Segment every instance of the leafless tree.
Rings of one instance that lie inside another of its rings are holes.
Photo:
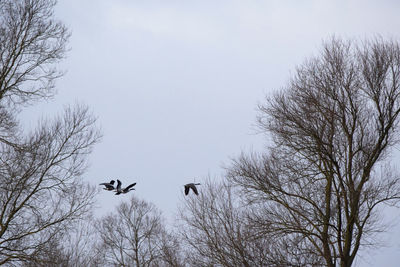
[[[104,257],[96,248],[100,240],[99,236],[94,224],[95,220],[94,216],[89,216],[77,222],[74,226],[73,230],[67,232],[61,240],[62,246],[61,250],[67,264],[63,265],[67,267],[94,266],[104,266]]]
[[[6,265],[13,266],[36,267],[44,267],[48,266],[61,267],[65,267],[69,266],[68,256],[64,253],[63,248],[61,243],[63,239],[63,235],[57,235],[47,242],[42,246],[40,251],[34,255],[36,256],[28,260],[17,262],[19,263],[10,262]]]
[[[95,188],[89,186],[81,180],[81,176],[86,167],[86,155],[91,152],[92,146],[98,141],[99,133],[94,127],[95,119],[89,114],[86,107],[67,108],[65,115],[52,121],[43,121],[37,130],[18,142],[18,146],[11,146],[0,142],[0,264],[15,260],[28,260],[33,258],[47,242],[51,241],[58,233],[65,231],[72,222],[79,219],[89,212],[94,200]]]
[[[166,233],[161,214],[154,205],[145,201],[137,199],[133,195],[129,203],[124,202],[119,205],[116,212],[113,212],[101,219],[97,224],[97,229],[101,239],[99,249],[104,255],[107,263],[116,266],[179,266],[179,258],[174,250],[179,246],[172,238],[174,237]]]
[[[53,252],[48,258],[61,258],[56,255],[61,244],[58,239],[64,236],[69,229],[90,212],[94,199],[96,189],[83,182],[82,175],[87,166],[87,156],[101,135],[94,124],[96,120],[84,105],[68,106],[64,113],[52,120],[42,120],[32,132],[24,131],[17,118],[18,113],[26,104],[54,95],[54,82],[61,74],[55,66],[64,56],[69,35],[65,27],[53,18],[53,8],[56,2],[52,0],[0,0],[0,7],[0,217],[0,264],[17,265],[36,263],[41,259],[44,251]]]
[[[99,252],[96,248],[97,243],[99,240],[97,233],[94,226],[94,219],[91,215],[73,223],[72,229],[67,232],[60,233],[51,240],[36,254],[34,259],[23,263],[23,266],[28,267],[45,267],[49,266],[60,267],[101,266],[105,266],[103,255],[99,254]]]
[[[303,266],[296,262],[286,262],[286,253],[286,244],[277,242],[272,235],[267,237],[255,233],[248,219],[248,212],[256,207],[252,205],[244,205],[240,197],[231,185],[225,182],[220,183],[207,181],[203,186],[200,196],[193,196],[185,199],[184,204],[180,209],[180,214],[181,222],[179,227],[182,241],[185,245],[186,262],[191,266]]]
[[[326,266],[351,266],[360,248],[373,244],[373,235],[383,230],[379,216],[380,204],[397,204],[400,197],[399,175],[390,164],[390,150],[399,142],[400,84],[400,48],[397,42],[384,40],[380,37],[360,43],[333,38],[324,44],[320,55],[308,60],[298,68],[286,88],[276,93],[260,106],[259,124],[262,130],[271,134],[273,143],[267,153],[244,154],[235,160],[229,170],[229,179],[241,188],[249,203],[258,203],[261,208],[251,217],[255,232],[266,235],[279,236],[302,253],[315,257],[323,258]]]
[[[96,248],[96,247],[100,241],[97,231],[94,224],[95,220],[94,216],[88,216],[76,222],[71,230],[67,232],[61,237],[56,239],[59,243],[59,250],[58,254],[59,258],[56,257],[51,264],[44,264],[43,266],[75,267],[86,266],[104,266],[105,258]]]
[[[186,266],[183,258],[182,251],[183,249],[181,243],[177,234],[169,230],[164,227],[164,229],[161,233],[157,241],[157,245],[160,250],[161,257],[160,262],[162,266],[181,267]]]
[[[54,82],[62,73],[58,71],[54,64],[64,57],[67,42],[69,34],[65,26],[53,18],[53,8],[56,3],[56,0],[22,0],[18,1],[10,0],[2,0],[0,3],[0,105],[26,103],[36,99],[52,96],[54,92]]]

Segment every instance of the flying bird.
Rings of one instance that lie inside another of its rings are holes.
[[[116,191],[115,195],[118,195],[122,193],[124,194],[127,193],[132,190],[136,190],[133,188],[131,188],[137,184],[135,183],[131,184],[128,186],[124,188],[121,188],[122,183],[121,182],[121,181],[117,179],[117,184]]]
[[[192,189],[193,192],[197,195],[198,195],[198,191],[196,187],[196,185],[200,185],[200,183],[189,183],[185,185],[184,184],[185,190],[185,195],[188,195],[190,189]]]
[[[100,185],[104,185],[106,187],[102,189],[105,189],[103,190],[111,191],[115,189],[114,184],[115,182],[116,181],[112,180],[108,183],[100,183]]]

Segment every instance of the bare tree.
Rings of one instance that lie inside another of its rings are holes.
[[[92,266],[105,266],[105,257],[96,248],[100,240],[94,224],[95,219],[91,215],[74,222],[69,231],[62,233],[48,243],[46,248],[41,250],[41,252],[36,256],[34,261],[29,262],[27,266],[44,266],[42,267],[50,266],[69,267]]]
[[[325,44],[319,56],[308,60],[299,67],[287,87],[268,98],[267,103],[260,106],[259,124],[262,130],[271,134],[273,143],[268,153],[247,155],[243,154],[233,162],[229,172],[229,179],[240,187],[249,202],[259,204],[261,208],[252,217],[255,231],[264,235],[280,236],[298,248],[298,252],[324,259],[325,266],[351,266],[360,248],[372,244],[374,234],[383,230],[379,216],[380,204],[397,204],[400,197],[399,175],[390,165],[390,149],[399,142],[398,133],[400,106],[400,48],[398,43],[378,38],[360,43],[333,38]]]
[[[158,239],[157,243],[158,249],[159,247],[161,257],[160,262],[162,266],[179,267],[186,266],[183,259],[182,250],[183,250],[179,236],[175,233],[170,231],[164,227],[164,229],[161,233]]]
[[[115,266],[179,266],[179,259],[173,250],[177,245],[166,232],[161,215],[154,205],[145,201],[137,199],[133,195],[129,203],[124,202],[119,205],[116,212],[111,213],[98,221],[97,226],[101,241],[99,249],[104,256],[107,262]]]
[[[88,216],[79,221],[73,226],[73,230],[70,231],[60,240],[62,245],[61,253],[65,259],[66,264],[62,266],[72,267],[89,266],[104,266],[104,256],[96,248],[100,240],[98,233],[94,224],[95,220],[94,216]]]
[[[53,8],[56,3],[56,0],[23,0],[19,1],[9,0],[2,0],[0,3],[0,105],[11,104],[26,103],[33,100],[53,95],[54,82],[62,73],[55,68],[55,63],[59,62],[64,56],[66,48],[66,44],[69,34],[65,26],[53,18]]]
[[[71,222],[77,220],[90,211],[94,200],[95,188],[89,186],[80,178],[86,167],[86,155],[91,152],[92,146],[98,141],[99,133],[93,126],[95,120],[88,112],[86,107],[67,108],[64,115],[53,122],[42,122],[39,128],[18,143],[18,147],[5,144],[0,144],[0,235],[0,264],[15,260],[28,260],[34,257],[46,243],[51,241],[57,234],[67,229]]]
[[[39,252],[35,254],[35,256],[28,260],[15,263],[16,262],[10,262],[6,265],[13,266],[36,267],[44,267],[48,266],[61,267],[67,267],[69,262],[68,257],[63,250],[62,244],[60,244],[63,239],[63,235],[58,235],[53,238],[44,244]]]
[[[253,204],[244,206],[239,195],[235,191],[228,183],[218,183],[209,181],[202,185],[202,193],[198,196],[186,198],[184,204],[180,209],[180,213],[181,223],[179,227],[181,235],[181,238],[186,246],[186,261],[189,266],[302,266],[301,265],[289,264],[282,255],[285,253],[285,244],[280,244],[271,236],[256,235],[248,219],[248,212],[254,208]]]
[[[66,108],[64,113],[53,120],[42,120],[36,129],[29,133],[23,130],[17,118],[18,113],[24,105],[30,104],[34,101],[54,95],[54,82],[61,74],[55,66],[64,56],[69,35],[65,27],[53,18],[53,10],[56,0],[0,0],[0,204],[0,264],[17,265],[35,263],[39,266],[44,251],[50,252],[52,247],[55,255],[48,255],[47,259],[59,257],[57,247],[62,247],[59,239],[78,221],[90,212],[96,190],[83,181],[81,177],[87,166],[87,156],[101,136],[95,125],[96,118],[82,104]]]

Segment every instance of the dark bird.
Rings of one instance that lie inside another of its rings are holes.
[[[122,189],[121,186],[122,185],[121,181],[117,179],[117,184],[116,191],[115,195],[118,195],[122,193],[124,194],[127,193],[132,190],[136,190],[133,188],[131,188],[137,184],[135,183],[131,184],[128,186]]]
[[[106,190],[111,191],[115,189],[114,185],[115,181],[113,180],[112,180],[108,183],[102,183],[99,185],[103,185],[106,187],[102,189]]]
[[[185,195],[188,195],[190,189],[192,189],[195,194],[198,195],[198,191],[196,187],[196,185],[200,185],[200,183],[189,183],[185,185],[184,184],[185,190]]]

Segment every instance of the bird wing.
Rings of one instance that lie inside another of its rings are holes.
[[[197,196],[198,194],[198,192],[196,186],[193,184],[192,183],[190,187]]]
[[[112,186],[115,182],[115,180],[111,180],[110,183]]]
[[[120,180],[117,179],[117,188],[116,186],[117,191],[121,191],[121,184],[122,184]]]
[[[131,184],[125,188],[124,187],[124,192],[128,192],[130,188],[136,185],[136,183],[132,183],[134,184]]]
[[[106,187],[102,189],[109,190],[113,190],[114,188],[115,187],[111,184],[107,183],[102,183],[99,185],[103,185]]]
[[[189,186],[185,185],[185,195],[188,195],[189,191],[190,187],[189,189]]]

